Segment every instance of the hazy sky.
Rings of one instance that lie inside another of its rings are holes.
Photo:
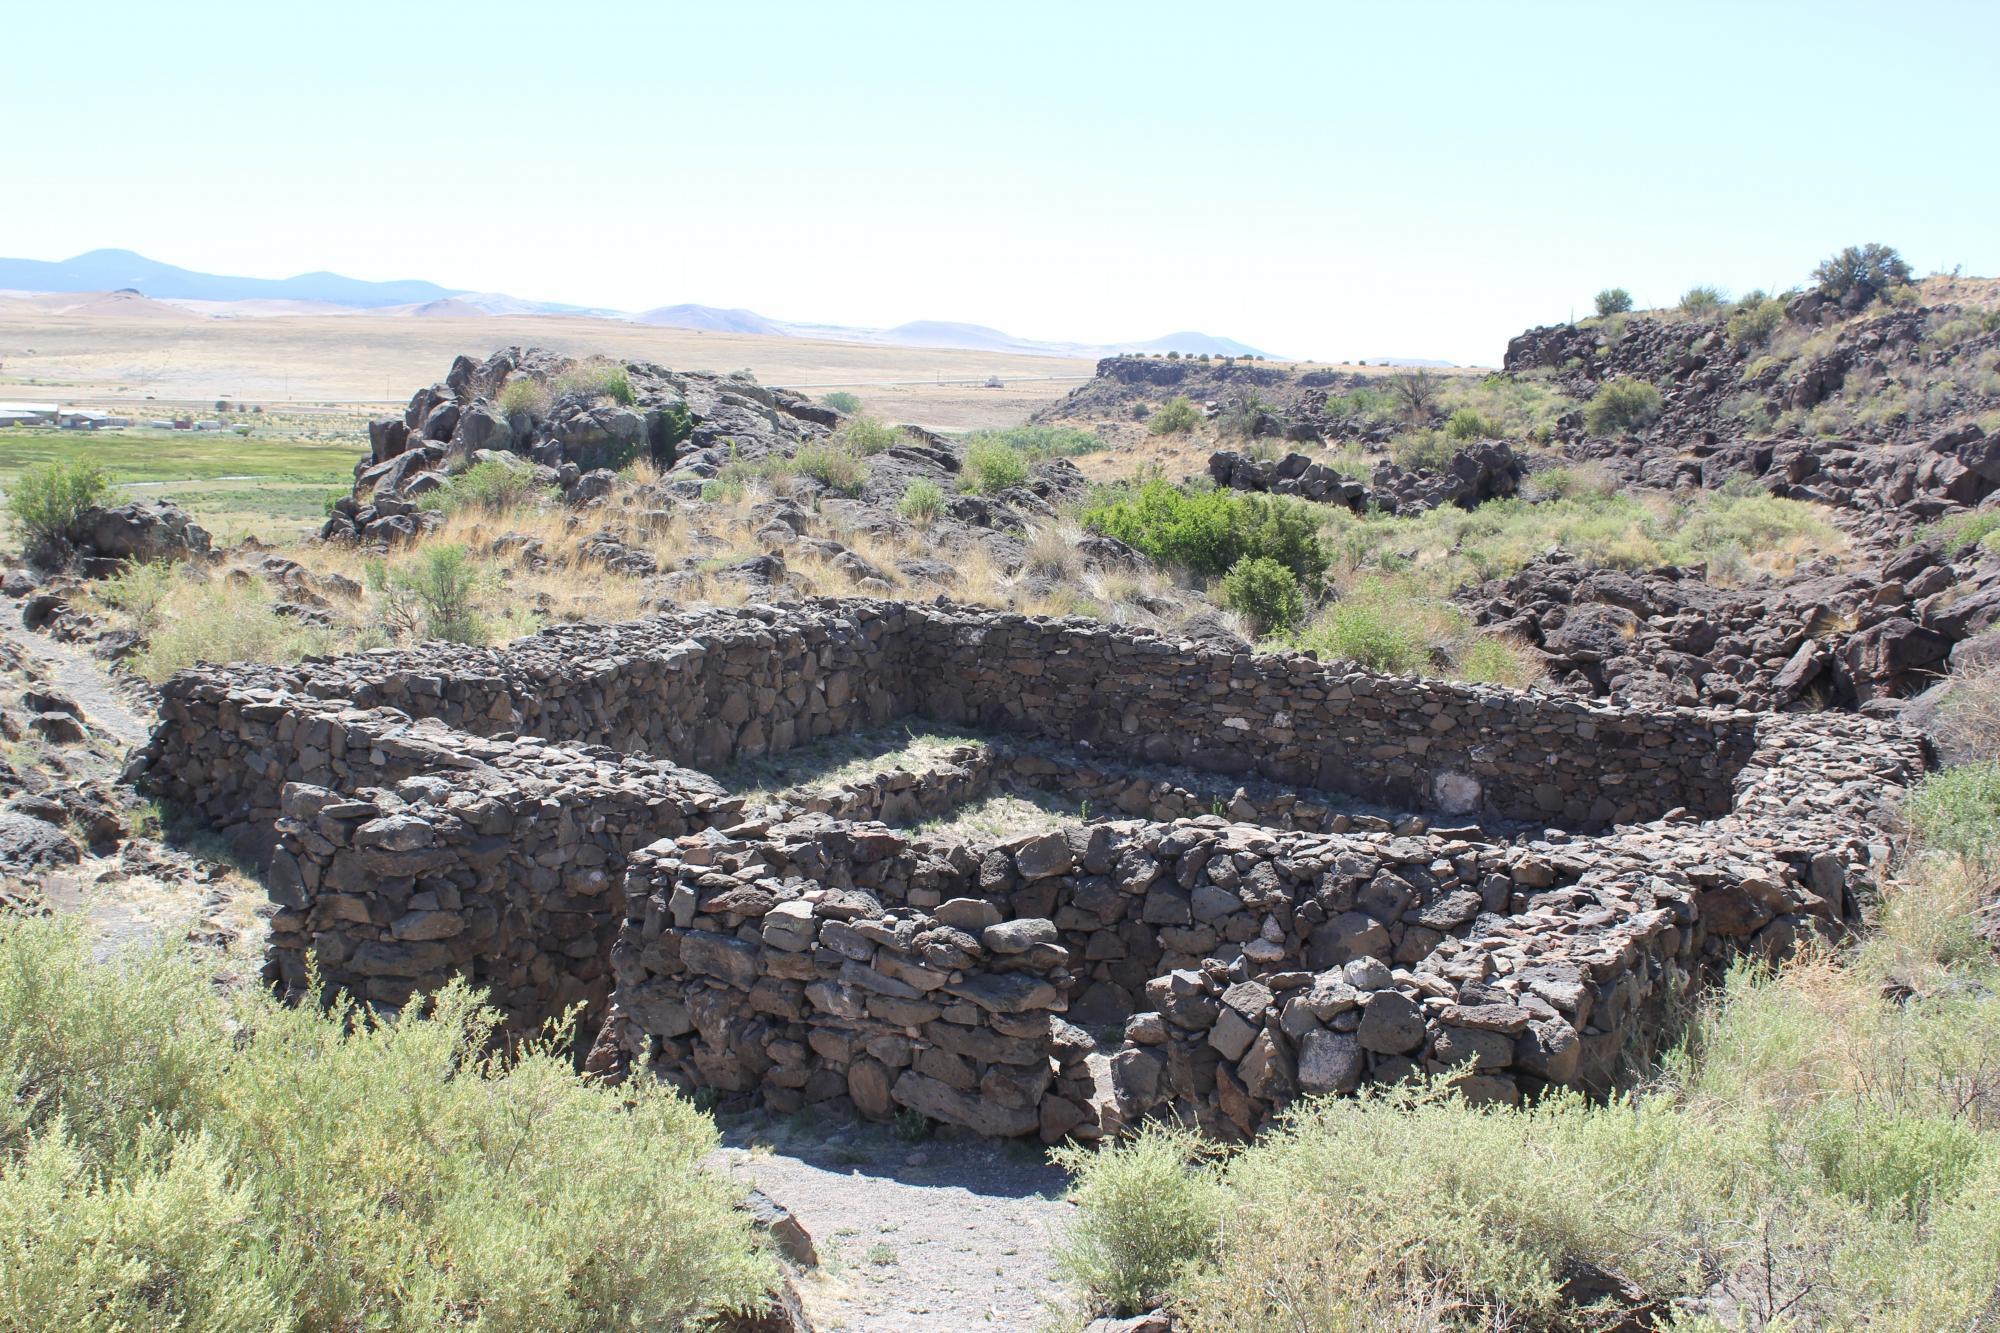
[[[885,325],[921,318],[969,320],[1031,337],[1113,341],[1193,328],[1303,357],[1421,355],[1492,364],[1522,326],[1567,318],[1609,283],[1661,304],[1696,282],[1737,290],[1793,284],[1827,251],[1868,239],[1897,245],[1916,268],[2000,274],[2000,143],[1993,77],[2000,3],[1285,3],[856,4],[706,3],[88,3],[9,5],[0,104],[0,255],[53,259],[112,245],[201,270],[274,277],[317,268],[629,309],[684,301],[745,306],[778,318]]]

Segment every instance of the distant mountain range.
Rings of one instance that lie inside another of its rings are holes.
[[[748,310],[689,304],[665,306],[631,314],[609,309],[525,300],[502,293],[465,291],[418,280],[372,282],[318,271],[283,279],[246,278],[202,273],[155,261],[125,249],[99,249],[60,262],[0,258],[0,290],[56,293],[136,291],[153,300],[223,306],[253,302],[237,311],[215,310],[206,313],[277,314],[311,312],[311,307],[331,307],[422,318],[544,314],[601,317],[671,328],[885,345],[981,350],[1001,353],[1087,358],[1123,353],[1178,351],[1185,355],[1265,355],[1234,339],[1188,331],[1129,343],[1093,344],[1022,339],[985,326],[947,321],[916,321],[885,329],[779,321]],[[277,303],[304,303],[289,309]]]

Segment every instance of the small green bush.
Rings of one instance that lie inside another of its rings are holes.
[[[552,384],[556,396],[572,395],[588,398],[608,398],[622,406],[631,406],[635,400],[635,393],[626,366],[602,362],[579,365],[557,376]]]
[[[1256,636],[1293,629],[1304,616],[1305,603],[1297,578],[1290,569],[1267,557],[1253,557],[1240,560],[1229,569],[1222,579],[1221,599],[1224,606],[1243,616]]]
[[[1148,422],[1148,431],[1155,435],[1184,435],[1194,430],[1202,420],[1201,410],[1185,395],[1175,395],[1162,404],[1152,415]]]
[[[505,382],[495,404],[502,414],[510,417],[518,413],[524,413],[537,419],[545,417],[551,402],[551,395],[547,385],[529,375],[516,375]]]
[[[1449,439],[1460,442],[1496,438],[1501,434],[1500,428],[1470,407],[1460,407],[1453,411],[1446,424],[1445,433]]]
[[[1025,483],[1028,477],[1028,461],[1020,451],[1003,440],[993,437],[975,437],[966,446],[960,483],[962,488],[975,494],[992,494]]]
[[[393,634],[474,644],[487,642],[492,629],[479,608],[480,596],[488,580],[486,573],[463,547],[452,543],[423,547],[412,560],[393,567],[382,561],[371,561],[365,568],[366,582],[376,596],[378,613]]]
[[[929,527],[943,515],[945,507],[945,493],[937,483],[927,478],[918,478],[911,481],[898,501],[897,510],[900,517],[920,527]]]
[[[862,408],[862,400],[853,393],[845,391],[835,391],[824,395],[820,400],[822,404],[846,415],[858,414]]]
[[[101,507],[112,489],[108,476],[94,463],[80,458],[73,461],[52,461],[27,468],[15,479],[6,496],[6,510],[18,532],[30,544],[57,538],[87,511]]]
[[[1172,1295],[1180,1282],[1213,1256],[1225,1203],[1216,1169],[1205,1161],[1205,1147],[1195,1133],[1150,1122],[1112,1149],[1064,1146],[1052,1150],[1051,1159],[1076,1176],[1068,1197],[1078,1210],[1058,1252],[1058,1272],[1084,1294],[1093,1308],[1128,1316],[1151,1309]]]
[[[1662,414],[1662,398],[1657,388],[1641,380],[1619,379],[1603,384],[1584,409],[1585,425],[1592,434],[1603,435],[1639,430],[1651,425]]]
[[[900,428],[886,424],[872,417],[861,415],[842,423],[835,436],[836,441],[852,452],[863,457],[872,456],[909,440]]]
[[[840,442],[832,442],[803,446],[797,452],[793,460],[799,473],[817,480],[830,489],[845,496],[859,496],[866,485],[868,471],[864,456]]]
[[[1721,309],[1726,302],[1726,297],[1720,289],[1712,286],[1698,285],[1687,290],[1680,299],[1679,307],[1683,314],[1698,317],[1713,315]]]
[[[1392,439],[1389,448],[1390,457],[1398,466],[1412,470],[1422,469],[1441,470],[1449,464],[1456,451],[1449,431],[1416,430],[1401,433]]]
[[[1631,311],[1635,307],[1631,293],[1621,287],[1614,287],[1602,290],[1597,294],[1594,301],[1596,313],[1599,317],[1606,317]]]
[[[449,513],[473,510],[496,516],[536,503],[553,503],[560,499],[560,489],[553,485],[536,483],[532,467],[488,458],[447,479],[443,485],[422,497],[419,502],[422,508]]]
[[[1928,847],[1986,865],[2000,862],[2000,759],[1966,764],[1927,776],[1910,794],[1904,809],[1913,831]]]
[[[1107,489],[1087,506],[1081,518],[1086,527],[1129,544],[1155,560],[1207,576],[1221,576],[1243,558],[1266,557],[1290,570],[1308,591],[1316,590],[1328,562],[1318,537],[1318,523],[1312,505],[1282,497],[1208,489],[1185,489],[1153,476],[1138,486]]]
[[[1350,661],[1374,671],[1391,674],[1415,674],[1425,666],[1428,658],[1411,622],[1391,606],[1369,600],[1341,599],[1328,608],[1298,640],[1299,646],[1317,651],[1325,659]]]
[[[1746,298],[1731,315],[1726,326],[1726,335],[1731,342],[1751,346],[1765,346],[1782,322],[1784,317],[1784,305],[1775,299],[1750,300]]]

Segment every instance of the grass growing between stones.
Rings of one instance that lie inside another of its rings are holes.
[[[252,1328],[685,1327],[734,1307],[758,1307],[776,1274],[724,1180],[699,1168],[718,1141],[710,1121],[659,1084],[604,1088],[579,1079],[557,1044],[530,1044],[508,1060],[487,1053],[496,1018],[462,985],[442,991],[430,1013],[379,1025],[354,1008],[287,1008],[260,990],[221,991],[210,968],[182,951],[93,959],[90,938],[73,922],[10,918],[0,929],[0,1309],[44,1327]]]
[[[937,765],[952,748],[980,741],[974,734],[946,729],[887,727],[832,737],[788,751],[745,760],[713,774],[719,782],[734,792],[755,798],[767,798],[785,789],[830,790],[880,773],[899,770],[920,771]]]
[[[1683,1043],[1645,1087],[1598,1105],[1567,1094],[1525,1109],[1468,1107],[1442,1085],[1302,1104],[1279,1131],[1221,1161],[1183,1132],[1162,1130],[1108,1152],[1068,1152],[1080,1214],[1066,1241],[1065,1269],[1093,1310],[1172,1306],[1192,1331],[1601,1327],[1630,1312],[1652,1326],[1687,1330],[1849,1328],[1920,1330],[1985,1327],[2000,1313],[2000,962],[1995,956],[1995,865],[2000,863],[2000,791],[1990,760],[1929,778],[1910,799],[1918,843],[1860,945],[1841,951],[1818,947],[1775,971],[1741,964],[1695,1014]]]

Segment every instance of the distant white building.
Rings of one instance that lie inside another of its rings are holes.
[[[0,423],[13,424],[55,424],[60,409],[59,405],[52,403],[0,402]]]

